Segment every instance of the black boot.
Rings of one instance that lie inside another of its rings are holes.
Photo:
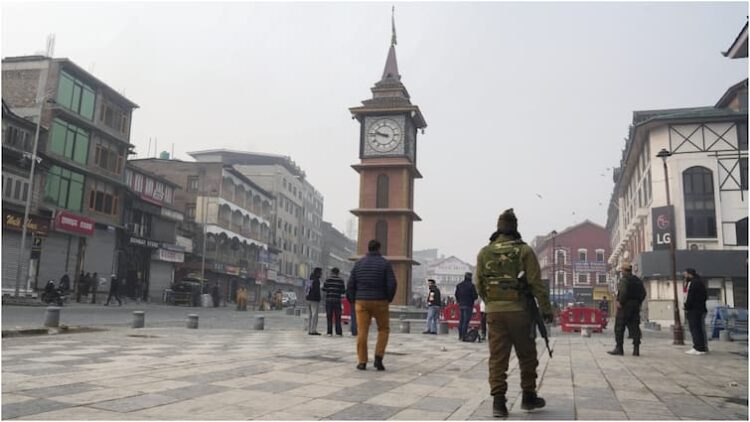
[[[360,363],[355,367],[359,370],[366,370],[366,363]]]
[[[522,392],[522,401],[521,408],[524,410],[531,410],[540,408],[544,407],[546,403],[544,399],[537,396],[536,392]]]
[[[493,398],[493,417],[503,418],[508,416],[508,410],[506,404],[506,399],[504,395],[494,395]]]
[[[379,356],[375,356],[374,361],[374,367],[379,371],[384,371],[385,369],[382,362],[383,357]]]
[[[633,348],[633,356],[639,356],[639,345],[634,345]]]
[[[624,355],[623,346],[621,345],[616,345],[615,349],[611,351],[606,352],[611,355]]]

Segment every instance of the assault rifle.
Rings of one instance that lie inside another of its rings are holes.
[[[524,271],[521,271],[517,277],[521,286],[520,292],[526,299],[527,310],[530,314],[533,321],[530,334],[532,339],[535,338],[535,332],[537,328],[540,334],[544,339],[550,358],[552,358],[553,351],[550,349],[547,329],[543,318],[539,311],[537,303],[526,278]]]

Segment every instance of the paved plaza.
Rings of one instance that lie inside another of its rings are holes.
[[[135,329],[110,325],[105,332],[3,338],[2,345],[2,419],[73,420],[461,420],[491,419],[491,402],[487,382],[487,343],[458,343],[455,334],[434,336],[392,333],[385,360],[386,372],[356,370],[354,337],[307,336],[302,330],[302,318],[267,312],[266,330],[203,328],[194,331],[178,325]],[[549,358],[539,339],[540,395],[547,399],[547,408],[530,413],[520,410],[519,370],[513,356],[509,378],[510,419],[575,419],[586,420],[621,419],[647,420],[678,419],[748,419],[747,343],[710,342],[711,352],[704,356],[685,356],[686,347],[672,346],[668,333],[646,331],[641,357],[614,357],[605,353],[614,345],[610,333],[587,338],[553,331],[554,358]],[[227,311],[234,318],[251,318],[253,314]],[[372,332],[370,354],[375,344]]]

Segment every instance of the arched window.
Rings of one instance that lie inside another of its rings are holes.
[[[740,220],[735,223],[736,229],[736,244],[740,246],[748,246],[748,217]]]
[[[704,167],[696,166],[688,169],[683,172],[683,181],[685,212],[686,238],[715,238],[717,234],[716,231],[715,208],[714,192],[712,172],[708,169]]]
[[[388,247],[388,225],[387,221],[383,220],[379,220],[376,224],[375,231],[375,237],[381,244],[381,255],[387,255]]]
[[[384,174],[380,174],[377,178],[376,203],[376,208],[388,208],[389,184],[389,180],[388,176]]]

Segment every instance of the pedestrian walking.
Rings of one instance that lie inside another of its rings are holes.
[[[61,278],[60,282],[58,286],[62,294],[66,294],[70,289],[70,278],[66,272]],[[83,276],[83,272],[82,271],[81,276],[82,277]]]
[[[109,293],[105,306],[108,306],[113,296],[118,301],[118,306],[122,306],[122,302],[120,298],[119,293],[120,283],[115,273],[111,275]]]
[[[684,304],[684,308],[687,314],[687,320],[692,338],[693,346],[690,350],[686,351],[687,354],[696,355],[704,355],[708,351],[706,339],[705,325],[707,293],[706,287],[702,279],[693,268],[687,268],[684,273],[684,277],[685,281],[688,285],[687,297]]]
[[[96,297],[98,292],[99,280],[98,274],[96,271],[92,276],[91,280],[92,296],[91,300],[91,304],[96,304]]]
[[[88,297],[91,287],[91,275],[88,271],[84,276],[83,278],[83,282],[81,287],[83,296]]]
[[[306,299],[308,306],[308,312],[309,316],[308,323],[308,335],[321,335],[317,330],[319,307],[321,298],[320,279],[322,276],[322,269],[316,266],[306,283]]]
[[[422,334],[437,334],[437,326],[442,302],[441,299],[441,293],[434,279],[428,279],[427,309],[427,329]]]
[[[535,323],[526,307],[526,297],[519,292],[523,287],[520,278],[525,279],[538,303],[539,308],[546,322],[551,322],[553,318],[547,290],[540,279],[540,268],[534,250],[523,242],[517,230],[517,219],[512,209],[503,212],[498,219],[497,230],[490,238],[491,242],[479,252],[477,260],[476,286],[479,296],[486,302],[487,322],[489,333],[489,377],[490,391],[493,398],[493,417],[506,417],[508,413],[506,402],[507,383],[506,381],[511,349],[515,349],[520,370],[522,393],[521,409],[530,410],[544,407],[546,403],[536,392],[537,368],[538,364],[535,337]]]
[[[459,306],[460,314],[459,325],[458,329],[459,333],[458,341],[463,341],[469,326],[469,323],[472,317],[474,309],[474,304],[478,296],[476,289],[472,281],[472,273],[466,272],[464,276],[464,280],[456,286],[455,295],[456,300]]]
[[[486,310],[486,306],[484,300],[480,298],[480,313],[481,317],[480,324],[480,341],[485,341],[487,338],[487,327]]]
[[[213,307],[219,307],[220,303],[220,292],[218,282],[215,282],[212,287],[211,291],[211,295],[213,304]]]
[[[237,308],[238,311],[246,311],[247,309],[247,291],[245,287],[246,286],[240,286],[236,294]]]
[[[322,290],[326,295],[327,336],[332,336],[332,330],[335,325],[336,336],[342,336],[341,316],[342,304],[341,302],[345,289],[344,281],[339,277],[339,269],[335,267],[331,269],[330,277],[325,280]]]
[[[629,262],[621,265],[621,277],[618,285],[618,289],[615,304],[615,335],[616,345],[614,350],[606,352],[612,355],[623,355],[624,332],[626,327],[633,340],[633,356],[639,356],[639,347],[641,342],[640,319],[640,312],[642,303],[646,297],[646,291],[641,280],[636,276],[632,274],[632,266]]]
[[[370,240],[368,244],[368,253],[355,263],[347,284],[348,299],[355,304],[357,324],[357,356],[358,360],[357,369],[365,371],[368,360],[368,335],[372,317],[376,322],[378,331],[374,359],[374,365],[377,370],[384,370],[383,361],[389,335],[389,304],[396,295],[397,283],[391,263],[380,254],[381,243],[377,240]]]

